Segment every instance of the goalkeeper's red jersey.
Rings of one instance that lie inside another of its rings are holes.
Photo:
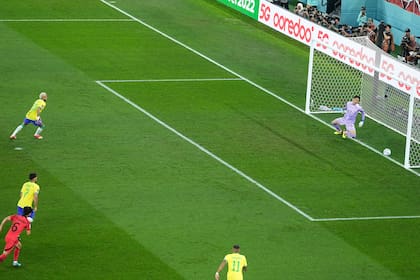
[[[11,216],[11,220],[12,224],[7,234],[6,235],[5,239],[17,239],[22,231],[26,229],[26,230],[30,230],[31,226],[30,223],[26,217],[24,216],[16,215],[16,214]]]

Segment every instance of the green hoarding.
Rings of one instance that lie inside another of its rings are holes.
[[[226,5],[227,6],[232,8],[244,14],[257,20],[258,20],[258,12],[260,0],[216,0]]]

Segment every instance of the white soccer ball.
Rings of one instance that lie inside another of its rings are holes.
[[[389,148],[385,148],[383,151],[383,155],[386,156],[390,156],[391,154],[391,150]]]
[[[27,219],[31,224],[33,221],[34,220],[30,217],[27,217]]]

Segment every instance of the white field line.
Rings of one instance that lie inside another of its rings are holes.
[[[134,20],[130,18],[118,19],[74,19],[68,18],[70,19],[0,19],[0,22],[133,22]]]
[[[293,104],[269,90],[261,86],[239,74],[223,65],[210,58],[196,50],[183,43],[161,31],[141,20],[135,17],[127,12],[104,0],[100,0],[101,2],[125,15],[135,21],[179,45],[223,69],[232,74],[243,80],[264,92],[279,100],[295,109],[308,116],[318,121],[331,128],[334,129],[330,124],[317,117],[312,114],[307,115],[303,109]],[[420,173],[418,173],[411,169],[406,169],[403,164],[395,160],[390,157],[384,157],[387,159],[415,175],[420,177]],[[358,143],[372,151],[380,155],[383,154],[372,147],[367,144],[362,142],[359,140],[354,140]]]
[[[204,82],[213,81],[242,81],[242,79],[238,78],[199,78],[197,79],[154,79],[134,80],[101,80],[98,82],[107,83],[141,83],[166,82],[197,82],[206,81]]]
[[[283,203],[307,219],[311,221],[313,220],[313,218],[292,204],[276,194],[266,187],[246,174],[225,161],[202,146],[186,136],[182,134],[144,109],[138,105],[111,88],[106,85],[100,81],[96,81],[96,83],[108,91],[124,101],[150,118],[159,124],[172,132],[187,142],[191,144],[209,156],[233,171],[248,181],[254,184],[261,189],[270,195]]]
[[[420,216],[378,216],[376,217],[353,217],[333,218],[314,218],[313,221],[316,222],[322,222],[341,221],[348,221],[367,220],[383,220],[402,219],[419,219],[420,217]]]
[[[254,179],[233,166],[222,159],[205,148],[179,132],[144,109],[105,84],[107,82],[111,83],[126,82],[131,80],[103,80],[101,81],[94,81],[99,85],[116,96],[135,108],[178,136],[196,147],[211,157],[258,187],[306,218],[310,221],[315,222],[347,221],[366,220],[380,220],[403,219],[418,219],[420,216],[388,216],[366,217],[348,217],[326,218],[314,218],[304,212],[294,205],[278,195]],[[146,81],[163,82],[178,80],[196,81],[198,79],[154,79]],[[133,82],[144,81],[142,80],[132,80]],[[203,79],[206,80],[212,81],[215,79]],[[372,151],[382,154],[375,150]]]
[[[125,11],[109,3],[104,0],[99,0],[103,3],[116,10],[137,22],[179,45],[187,49],[201,57],[243,80],[264,92],[279,100],[304,114],[316,120],[333,129],[333,128],[330,124],[315,116],[311,114],[307,115],[304,110],[281,97],[239,74],[223,65],[208,57],[194,49],[159,30],[137,18]],[[406,169],[404,165],[395,160],[390,157],[384,157],[387,159],[415,175],[420,177],[420,174],[410,169]],[[348,218],[330,218],[337,220],[360,220],[372,218],[377,219],[381,219],[381,217],[352,217]],[[383,154],[372,147],[365,143],[364,143],[357,139],[352,140],[360,144],[370,150],[380,155]],[[299,209],[295,208],[302,212],[300,214],[307,218],[308,220],[313,221],[328,221],[325,219],[315,219],[310,216]],[[113,92],[113,90],[100,82],[101,81],[96,81],[100,85],[111,92]],[[416,216],[394,216],[402,219],[405,217],[418,217]],[[117,93],[120,98],[125,99],[125,98]],[[132,106],[138,106],[135,104],[130,101],[132,104]],[[289,203],[292,208],[295,207],[294,205]],[[263,186],[266,190],[271,191]],[[249,177],[252,181],[256,181]]]

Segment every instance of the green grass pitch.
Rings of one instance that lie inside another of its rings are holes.
[[[420,279],[418,228],[420,219],[383,219],[324,221],[318,219],[376,217],[420,215],[420,178],[358,144],[335,137],[329,128],[234,75],[233,71],[300,108],[304,107],[309,49],[211,0],[136,1],[132,0],[117,0],[113,5],[192,48],[187,49],[103,3],[95,0],[60,1],[11,0],[0,3],[0,91],[2,107],[0,122],[0,213],[2,217],[14,213],[20,188],[30,171],[38,172],[41,189],[39,210],[30,237],[23,236],[22,269],[12,269],[10,256],[0,267],[0,279],[179,279],[198,280],[213,279],[217,266],[234,243],[239,243],[248,260],[249,269],[244,279],[270,280],[285,279]],[[32,139],[33,127],[25,128],[14,142],[8,139],[41,90],[50,94],[43,117],[46,127],[43,141]],[[371,144],[384,143],[397,137],[368,121],[360,132],[360,138]],[[95,83],[103,80],[140,80],[144,81],[109,82]],[[277,198],[264,191],[262,186],[271,190]],[[223,67],[214,64],[204,57],[212,59]],[[390,146],[397,152],[403,148]]]

